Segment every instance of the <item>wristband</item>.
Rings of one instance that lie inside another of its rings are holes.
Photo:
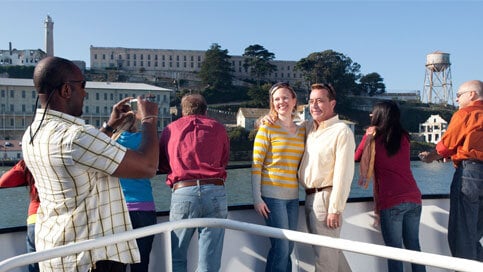
[[[102,124],[102,128],[107,132],[112,133],[118,132],[116,131],[118,130],[108,125],[106,121]]]
[[[141,119],[141,122],[144,122],[145,120],[153,118],[157,118],[159,116],[155,115],[148,115],[150,116],[146,116]]]

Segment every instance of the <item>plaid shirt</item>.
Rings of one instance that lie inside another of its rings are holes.
[[[36,227],[36,249],[41,250],[122,232],[133,229],[131,223],[119,180],[111,175],[117,168],[125,155],[126,149],[92,126],[86,125],[82,119],[49,109],[34,140],[30,145],[30,128],[24,133],[22,144],[24,159],[35,179],[41,203],[38,212]],[[40,262],[41,271],[87,271],[99,260],[110,260],[125,263],[140,262],[136,241],[132,240],[71,255]],[[44,111],[38,108],[35,119],[31,126],[33,134],[40,124]]]

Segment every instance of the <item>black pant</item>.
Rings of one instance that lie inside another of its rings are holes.
[[[96,262],[95,267],[96,265],[95,269],[91,268],[90,272],[125,272],[126,270],[126,265],[122,263],[114,261],[104,260]]]

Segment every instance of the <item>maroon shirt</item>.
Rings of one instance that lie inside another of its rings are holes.
[[[181,118],[171,123],[163,131],[160,140],[160,148],[159,171],[162,173],[167,173],[166,184],[171,187],[178,181],[187,180],[209,178],[217,178],[226,179],[226,174],[225,167],[227,166],[229,158],[229,140],[224,126],[220,123],[213,119],[203,115],[189,115]]]
[[[401,137],[401,145],[399,151],[394,155],[389,157],[380,136],[375,138],[375,151],[374,174],[375,181],[374,188],[374,196],[376,200],[376,207],[377,211],[390,208],[402,203],[414,203],[421,204],[421,194],[411,171],[410,164],[410,144],[408,136]],[[356,151],[355,157],[356,161],[360,159],[366,138],[365,134]]]

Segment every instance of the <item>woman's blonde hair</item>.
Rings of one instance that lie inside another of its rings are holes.
[[[128,113],[128,115],[123,121],[120,126],[118,126],[117,130],[112,136],[113,139],[116,140],[118,139],[122,132],[126,131],[134,133],[135,132],[137,132],[137,121],[136,114],[132,111]]]

